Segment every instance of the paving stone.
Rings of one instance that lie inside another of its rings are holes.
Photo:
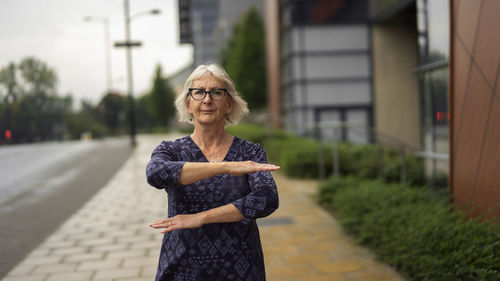
[[[73,272],[75,269],[77,265],[75,264],[69,264],[63,263],[65,264],[59,264],[45,265],[37,266],[35,270],[34,269],[33,274],[48,273],[56,273]]]
[[[65,257],[64,261],[67,262],[79,262],[93,260],[99,260],[103,259],[104,255],[104,253],[94,252],[90,253],[86,253],[69,255]]]
[[[136,278],[137,277],[131,278],[120,278],[114,280],[118,281],[149,281],[154,280],[154,275],[153,278],[150,276],[144,276],[140,277]]]
[[[48,241],[41,246],[40,249],[50,249],[61,248],[65,248],[74,246],[74,241],[66,241],[63,240],[59,241]]]
[[[47,257],[32,257],[25,259],[22,263],[25,265],[41,265],[54,264],[58,264],[62,259],[62,257],[58,256],[49,256]]]
[[[116,259],[113,260],[109,260],[89,261],[84,261],[80,263],[79,264],[76,269],[76,271],[93,271],[105,269],[111,269],[120,267],[123,261]]]
[[[48,256],[51,251],[52,250],[48,248],[44,248],[38,247],[40,248],[37,248],[30,253],[29,254],[28,256],[31,257],[41,257]]]
[[[158,261],[158,258],[150,257],[137,257],[133,258],[125,258],[122,266],[126,268],[131,267],[141,267],[145,266],[156,265]]]
[[[129,248],[129,243],[125,243],[127,244],[106,244],[95,246],[90,247],[90,252],[106,252],[104,253],[110,252],[121,251],[125,250]]]
[[[107,253],[106,258],[107,259],[121,259],[137,257],[145,257],[146,255],[146,250],[142,249],[127,249],[129,250],[117,251]]]
[[[47,280],[44,281],[69,281],[67,280],[76,281],[86,281],[91,280],[92,272],[69,272],[65,273],[61,273],[51,274]]]
[[[138,268],[117,268],[113,269],[99,270],[96,274],[92,280],[96,281],[99,280],[107,281],[112,280],[123,278],[136,278],[140,277],[140,269]]]
[[[159,245],[161,245],[161,241],[153,240],[146,240],[148,241],[143,241],[132,243],[130,248],[133,249],[154,249],[158,248]]]
[[[85,246],[93,246],[106,245],[113,244],[115,239],[111,238],[97,238],[95,239],[91,239],[83,240],[78,242],[78,245]]]
[[[27,275],[23,276],[8,276],[1,280],[4,281],[46,281],[47,279],[47,275]]]
[[[59,248],[58,248],[54,250],[51,252],[51,256],[61,256],[77,254],[85,253],[88,251],[88,247],[80,246],[71,246],[73,247]]]
[[[32,264],[20,263],[22,264],[18,264],[13,270],[12,269],[9,273],[10,276],[24,276],[30,274],[36,267],[36,265]]]
[[[157,259],[156,261],[148,266],[144,267],[142,267],[141,272],[141,277],[147,277],[151,280],[154,280],[155,278],[157,267]]]

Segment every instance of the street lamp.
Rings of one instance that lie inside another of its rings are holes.
[[[106,62],[105,62],[107,81],[107,93],[111,92],[112,88],[112,77],[111,64],[110,43],[110,37],[109,22],[108,18],[102,17],[96,17],[86,16],[83,20],[87,22],[94,21],[98,21],[103,23],[104,25],[104,35],[105,55],[106,59],[105,57]]]
[[[154,15],[160,14],[160,10],[155,9],[148,11],[138,13],[132,16],[129,16],[129,0],[124,0],[124,7],[125,29],[125,41],[121,42],[116,42],[114,47],[125,47],[126,49],[127,70],[128,86],[129,115],[130,123],[130,129],[131,145],[134,146],[136,145],[136,141],[135,136],[136,132],[135,115],[135,108],[133,94],[133,78],[132,63],[131,48],[141,46],[141,42],[137,41],[130,41],[130,24],[131,20],[140,16],[149,14]]]

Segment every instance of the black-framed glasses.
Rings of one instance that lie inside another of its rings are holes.
[[[195,100],[200,101],[204,100],[207,94],[207,92],[211,99],[215,101],[221,101],[227,93],[229,95],[226,88],[216,88],[209,90],[211,91],[206,91],[205,89],[195,88],[189,88],[189,95]]]

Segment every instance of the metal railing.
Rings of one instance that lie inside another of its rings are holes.
[[[378,168],[377,172],[379,177],[383,177],[383,152],[384,148],[391,147],[399,152],[401,164],[400,177],[400,181],[402,185],[407,185],[407,169],[406,160],[408,152],[420,158],[439,160],[448,160],[448,155],[434,153],[422,151],[418,148],[402,140],[387,134],[367,124],[359,122],[326,121],[328,122],[320,122],[306,127],[315,131],[315,136],[320,142],[320,148],[318,151],[318,166],[320,178],[324,179],[326,174],[325,165],[325,153],[323,148],[326,142],[330,142],[333,147],[332,156],[333,176],[340,176],[339,145],[341,141],[341,130],[347,129],[363,133],[367,139],[367,143],[377,144],[378,150],[377,154]],[[333,129],[333,138],[328,140],[324,137],[323,133],[325,129]]]

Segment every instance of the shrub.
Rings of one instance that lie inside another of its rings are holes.
[[[292,177],[319,178],[318,157],[319,141],[317,141],[296,136],[277,130],[270,130],[264,127],[250,124],[238,124],[240,125],[227,127],[227,132],[238,137],[263,145],[266,150],[269,161],[281,165],[285,174]],[[380,172],[379,147],[374,145],[366,145],[339,143],[338,147],[339,155],[340,175],[353,175],[365,179],[373,179],[378,177]],[[382,154],[382,178],[389,182],[401,182],[401,161],[399,152],[383,149]],[[424,185],[423,161],[410,154],[406,154],[407,180],[408,184]],[[333,147],[330,143],[322,146],[322,152],[324,156],[324,168],[326,176],[331,175],[333,167]]]
[[[280,141],[280,148],[281,150],[278,163],[282,166],[282,168],[286,175],[290,177],[313,178],[318,178],[319,176],[318,162],[319,144],[317,141],[300,138],[294,138]],[[331,173],[332,167],[332,157],[324,157],[324,167],[326,173]],[[331,146],[324,146],[322,149],[324,155],[332,155],[332,150]]]
[[[404,188],[397,184],[385,184],[381,181],[349,182],[349,179],[328,180],[319,190],[320,201],[323,205],[336,211],[340,221],[347,231],[354,235],[356,241],[372,248],[380,258],[391,264],[414,280],[437,280],[441,281],[470,280],[500,280],[500,228],[492,223],[466,219],[464,215],[451,209],[446,193],[442,190],[432,190],[421,188]]]
[[[263,144],[267,139],[283,139],[290,138],[293,136],[281,130],[272,130],[265,127],[249,124],[239,124],[239,125],[227,127],[226,130],[229,134],[251,141],[255,143]]]
[[[320,184],[318,190],[318,198],[320,204],[331,209],[334,208],[332,204],[335,193],[340,189],[355,186],[359,184],[359,179],[352,177],[329,177],[328,179]]]

